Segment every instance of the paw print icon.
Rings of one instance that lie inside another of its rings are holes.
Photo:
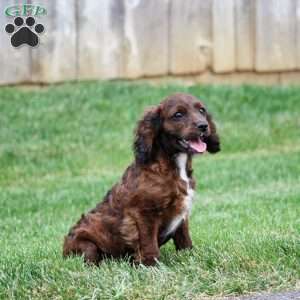
[[[45,28],[42,24],[36,24],[35,19],[32,17],[27,17],[25,21],[25,23],[23,17],[16,17],[14,20],[14,24],[10,23],[6,25],[5,30],[7,33],[12,35],[11,38],[11,42],[12,46],[17,47],[22,46],[20,45],[26,44],[32,47],[34,47],[38,45],[39,41],[39,35],[44,32]]]

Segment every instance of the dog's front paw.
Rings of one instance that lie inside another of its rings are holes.
[[[192,242],[189,238],[187,239],[182,239],[178,241],[178,239],[175,243],[175,246],[177,251],[184,250],[188,250],[193,248]]]
[[[139,259],[135,259],[134,262],[137,265],[141,265],[141,264],[145,266],[155,266],[158,262],[159,260],[157,256],[146,256],[148,257],[144,257]]]
[[[146,266],[155,266],[158,262],[158,258],[156,257],[147,257],[143,259],[141,263]]]

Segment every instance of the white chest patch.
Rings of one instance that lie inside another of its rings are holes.
[[[176,229],[180,224],[189,214],[191,210],[192,206],[192,201],[194,193],[194,191],[190,186],[189,179],[186,172],[187,156],[187,154],[183,153],[181,153],[177,156],[176,161],[181,179],[185,181],[187,185],[187,195],[185,196],[181,212],[176,216],[174,218],[170,223],[164,233],[164,237],[175,231]]]

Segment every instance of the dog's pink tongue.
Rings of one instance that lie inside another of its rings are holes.
[[[189,141],[189,146],[194,150],[199,153],[203,153],[205,152],[207,147],[206,143],[202,142],[200,138],[196,140],[193,140]]]

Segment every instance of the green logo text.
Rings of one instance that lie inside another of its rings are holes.
[[[6,8],[5,13],[5,15],[9,17],[24,16],[42,16],[47,14],[47,10],[43,7],[39,5],[25,4],[21,5],[17,5],[11,6]]]

